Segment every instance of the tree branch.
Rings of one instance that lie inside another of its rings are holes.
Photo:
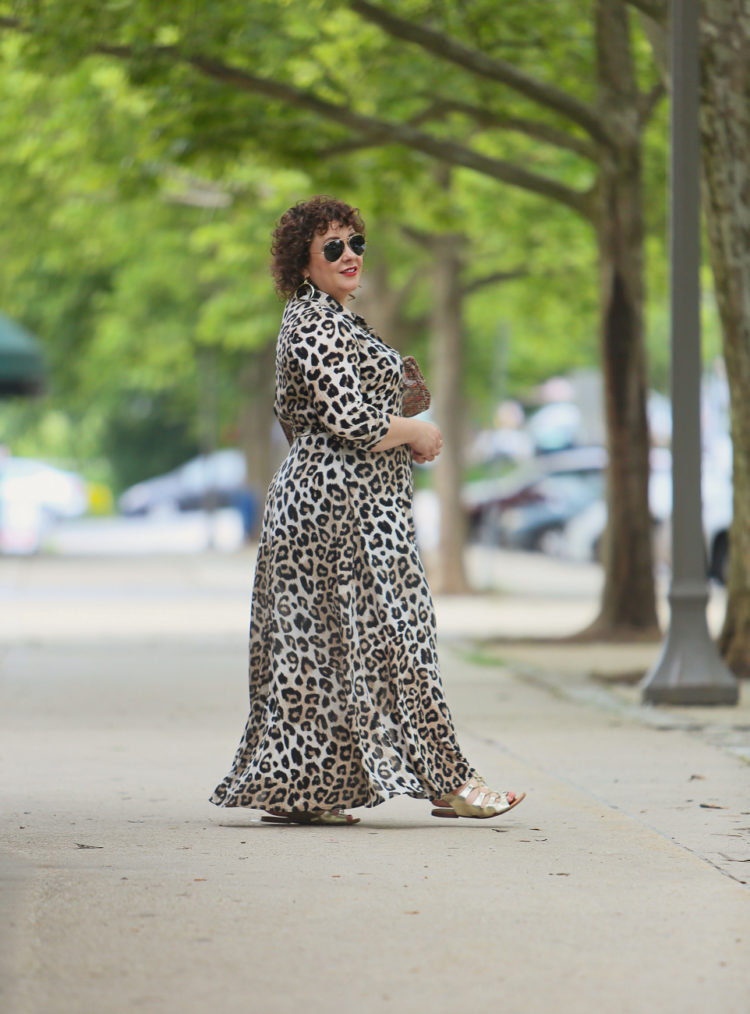
[[[420,230],[412,226],[401,225],[401,231],[406,238],[417,245],[429,250],[433,246],[434,234]]]
[[[324,148],[312,149],[311,152],[316,159],[324,159],[333,158],[340,155],[346,155],[369,149],[387,146],[390,142],[386,140],[378,141],[373,141],[366,138],[355,138],[335,144],[332,144]]]
[[[386,141],[377,142],[354,138],[331,145],[325,148],[318,149],[315,153],[316,157],[327,158],[342,154],[347,154],[365,149],[384,146],[390,142]],[[418,127],[428,123],[432,120],[444,118],[445,110],[440,103],[432,102],[423,110],[411,116],[405,121],[409,126]]]
[[[376,24],[389,35],[417,45],[428,52],[466,69],[475,74],[504,84],[537,103],[579,124],[597,143],[609,145],[610,138],[604,121],[593,107],[556,87],[539,80],[507,61],[491,57],[424,25],[419,25],[401,18],[365,0],[350,0],[349,7],[366,20]]]
[[[667,21],[669,6],[669,0],[627,0],[628,3],[659,24],[664,25]]]
[[[156,168],[163,180],[169,184],[171,188],[162,190],[162,198],[165,202],[212,209],[228,207],[234,202],[237,191],[226,187],[214,181],[205,179],[192,172],[186,171],[169,164],[161,165],[157,164]]]
[[[310,111],[359,133],[371,142],[401,144],[444,162],[469,169],[560,202],[588,218],[590,213],[588,196],[555,180],[533,172],[505,160],[489,157],[454,142],[439,139],[408,125],[378,119],[358,113],[349,107],[335,104],[286,83],[259,77],[243,70],[202,55],[187,55],[183,59],[201,73],[244,90],[273,98]]]
[[[420,123],[426,122],[435,117],[441,117],[450,112],[462,113],[473,118],[478,125],[485,127],[492,127],[519,132],[538,140],[572,152],[593,161],[597,160],[596,146],[588,141],[552,126],[539,121],[518,117],[512,117],[469,103],[453,100],[438,100],[429,108],[424,110],[418,117]],[[416,117],[410,122],[415,123]]]
[[[639,97],[639,107],[638,111],[640,124],[645,125],[649,120],[660,101],[667,93],[666,85],[663,81],[659,81],[646,93],[642,93]]]
[[[468,296],[481,289],[487,286],[526,277],[531,273],[528,269],[524,267],[511,270],[493,272],[484,276],[472,280],[463,285],[461,290],[464,296]]]
[[[184,53],[174,46],[156,46],[147,51],[138,50],[140,59],[148,52],[155,57],[189,65],[202,74],[238,89],[307,110],[349,129],[373,144],[398,144],[420,152],[443,163],[462,167],[564,204],[591,221],[593,212],[589,194],[567,186],[555,180],[504,160],[487,156],[454,142],[439,139],[405,124],[382,120],[356,112],[348,106],[338,105],[285,82],[257,76],[243,69],[199,53]],[[126,45],[94,44],[89,52],[127,60],[135,54],[133,48]],[[10,27],[24,31],[23,25],[15,24]]]
[[[424,265],[418,264],[412,271],[405,283],[398,289],[394,295],[393,304],[394,312],[399,316],[404,317],[404,308],[409,299],[424,275],[426,270]]]

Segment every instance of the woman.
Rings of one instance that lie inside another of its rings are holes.
[[[412,487],[411,460],[432,461],[441,452],[442,436],[433,423],[402,416],[402,366],[400,356],[344,306],[358,286],[363,265],[364,225],[356,209],[328,197],[315,197],[286,211],[273,234],[272,269],[279,293],[288,299],[277,344],[275,413],[294,439],[288,455],[272,480],[266,502],[254,580],[250,634],[250,715],[230,772],[210,797],[216,805],[264,808],[273,819],[304,823],[355,823],[343,808],[376,805],[399,793],[433,800],[436,815],[487,818],[509,810],[525,796],[490,792],[459,749],[439,676],[433,607],[416,546],[411,509]]]

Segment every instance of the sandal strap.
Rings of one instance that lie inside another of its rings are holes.
[[[484,809],[484,799],[499,795],[489,790],[485,782],[479,778],[472,778],[457,795],[464,799],[469,805]],[[476,792],[476,798],[470,802],[469,797]]]
[[[465,800],[469,806],[474,807],[479,810],[493,810],[500,813],[510,808],[511,804],[509,800],[507,791],[499,792],[489,789],[484,780],[471,779],[456,796]],[[470,800],[471,793],[476,793],[475,799]]]
[[[486,784],[480,779],[475,779],[473,778],[468,781],[464,787],[458,794],[461,797],[466,800],[474,792],[479,789],[486,788]]]
[[[510,808],[511,804],[509,800],[507,792],[503,792],[499,793],[492,793],[496,800],[489,804],[489,808],[495,809],[499,813],[504,811]]]

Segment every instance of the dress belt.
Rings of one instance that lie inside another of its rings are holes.
[[[337,449],[343,446],[344,442],[343,438],[333,433],[324,427],[307,427],[303,429],[298,429],[293,427],[293,431],[295,442],[300,436],[311,435],[316,435],[325,434],[328,442],[332,449]]]
[[[323,433],[330,432],[323,427],[311,427],[299,428],[292,426],[292,430],[295,437],[296,438],[303,435]]]

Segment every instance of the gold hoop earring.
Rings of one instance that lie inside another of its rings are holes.
[[[312,300],[316,294],[316,289],[309,277],[306,277],[297,289],[295,294],[297,299],[304,301]]]

